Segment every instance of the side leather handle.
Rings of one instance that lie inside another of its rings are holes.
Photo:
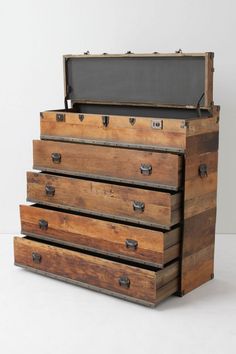
[[[39,253],[35,252],[32,252],[32,258],[33,262],[38,264],[41,263],[42,257]]]
[[[55,194],[55,187],[50,185],[46,185],[45,190],[46,195],[49,196],[54,196]]]
[[[128,288],[130,287],[130,281],[128,277],[126,276],[121,276],[119,279],[119,284],[121,287]]]
[[[136,240],[130,239],[126,239],[125,244],[127,249],[128,248],[134,250],[136,250],[138,246],[138,242]]]
[[[48,222],[46,220],[42,219],[40,219],[38,223],[39,228],[42,230],[47,230],[48,228]]]
[[[144,212],[145,207],[145,203],[143,202],[138,201],[134,201],[133,204],[133,210],[138,212],[140,213]]]
[[[52,162],[56,164],[62,163],[61,162],[61,154],[56,152],[53,152],[51,155]]]
[[[141,164],[140,169],[141,174],[146,175],[151,175],[152,171],[152,165],[150,164]]]

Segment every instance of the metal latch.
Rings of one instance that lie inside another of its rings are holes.
[[[104,115],[103,117],[102,115],[102,123],[104,127],[107,127],[109,124],[109,116],[108,115]]]
[[[151,123],[151,127],[154,129],[163,129],[163,120],[159,119],[154,119],[156,120],[152,120]]]
[[[59,113],[57,113],[56,116],[56,121],[59,122],[64,122],[65,120],[65,114]]]
[[[129,119],[129,123],[133,126],[136,122],[136,118],[134,117],[130,117]]]

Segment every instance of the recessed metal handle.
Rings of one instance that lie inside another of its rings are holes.
[[[145,203],[143,202],[138,201],[134,201],[133,204],[133,210],[141,213],[144,212],[145,207]]]
[[[121,276],[119,279],[119,284],[121,287],[128,288],[130,287],[130,281],[128,277],[126,276]]]
[[[151,175],[152,171],[152,165],[150,164],[141,164],[140,169],[141,174],[146,175]]]
[[[61,162],[61,154],[56,152],[53,152],[51,155],[52,162],[56,164],[62,163]]]
[[[46,220],[42,219],[40,219],[38,223],[39,228],[42,230],[47,230],[48,228],[48,222]]]
[[[125,244],[127,249],[128,248],[134,250],[136,250],[138,246],[138,242],[136,240],[130,239],[126,239]]]
[[[54,196],[55,194],[55,187],[50,185],[46,185],[45,190],[47,196]]]
[[[199,167],[199,176],[202,177],[206,177],[208,174],[208,169],[207,164],[203,163],[204,164],[200,164]]]
[[[32,253],[32,258],[33,262],[38,264],[41,263],[42,257],[39,253],[33,252]]]

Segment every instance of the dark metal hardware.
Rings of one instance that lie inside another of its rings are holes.
[[[152,171],[152,165],[150,164],[141,164],[140,169],[141,174],[146,175],[151,175]]]
[[[182,54],[182,49],[179,49],[174,52],[177,54]]]
[[[33,252],[32,254],[32,258],[33,262],[38,264],[41,263],[42,257],[39,253]]]
[[[132,117],[131,118],[130,116],[129,121],[132,126],[136,123],[136,118]]]
[[[203,163],[204,164],[200,164],[199,167],[199,176],[203,178],[204,177],[208,175],[208,169],[207,164]]]
[[[125,288],[129,288],[130,286],[130,281],[128,277],[126,276],[121,276],[119,279],[119,285]]]
[[[163,129],[163,120],[159,119],[154,119],[156,120],[152,120],[151,125],[152,123],[152,128],[155,129]]]
[[[87,50],[88,51],[84,52],[84,55],[89,55],[91,53]]]
[[[127,51],[126,54],[134,54],[130,51]]]
[[[59,113],[57,113],[56,116],[56,121],[59,122],[64,122],[65,120],[65,114]]]
[[[144,212],[145,207],[145,203],[143,202],[138,201],[134,201],[133,204],[133,210],[141,213]]]
[[[40,219],[38,223],[39,228],[42,230],[47,230],[48,228],[48,222],[46,220],[42,219]]]
[[[55,194],[55,187],[50,185],[46,185],[45,190],[47,196],[54,196]]]
[[[136,240],[130,239],[126,239],[125,244],[127,249],[128,248],[134,250],[136,250],[138,246],[138,242]]]
[[[105,115],[103,116],[102,117],[102,123],[104,127],[107,127],[109,124],[109,116]]]
[[[84,120],[84,114],[79,114],[79,118],[81,122]]]
[[[61,164],[61,154],[56,152],[53,152],[51,155],[51,156],[53,163],[59,164],[60,162]]]

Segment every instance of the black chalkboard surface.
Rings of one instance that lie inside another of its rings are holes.
[[[207,54],[191,55],[133,55],[127,56],[123,55],[111,56],[113,55],[94,56],[90,55],[78,56],[65,56],[65,66],[66,96],[68,100],[80,102],[123,104],[133,104],[161,106],[168,106],[194,108],[198,107],[205,108],[209,108],[209,96],[208,78],[211,74],[208,69],[207,61],[209,57]]]

